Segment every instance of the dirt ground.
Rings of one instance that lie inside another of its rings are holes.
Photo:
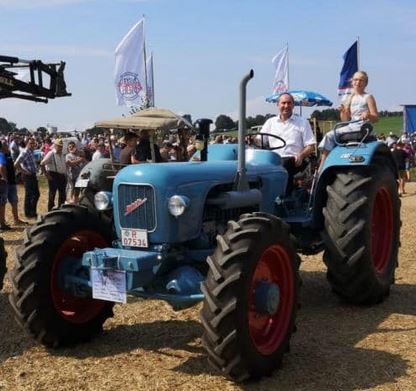
[[[302,258],[301,274],[303,279],[302,306],[298,316],[298,330],[291,342],[291,351],[285,356],[282,369],[262,381],[240,385],[230,382],[209,367],[200,340],[202,331],[198,318],[199,307],[175,313],[164,301],[136,301],[125,306],[116,305],[114,318],[106,322],[104,334],[89,343],[70,349],[51,351],[39,345],[23,332],[14,320],[7,298],[10,288],[8,281],[0,295],[0,390],[217,390],[278,390],[303,391],[374,390],[383,391],[392,390],[411,391],[416,389],[416,265],[415,261],[416,183],[407,185],[408,193],[402,199],[402,221],[400,263],[390,297],[383,304],[370,308],[354,307],[343,304],[332,294],[326,281],[321,255]],[[13,267],[15,247],[22,242],[22,229],[3,234],[8,252],[8,268]],[[42,194],[40,211],[45,212],[45,190]]]

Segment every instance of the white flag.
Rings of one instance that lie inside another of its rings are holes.
[[[150,54],[146,61],[147,79],[147,98],[148,106],[150,107],[154,107],[154,89],[153,68],[153,54]]]
[[[272,94],[279,94],[285,92],[289,89],[288,62],[288,46],[286,46],[277,53],[272,60],[275,67],[275,73],[272,90]]]
[[[141,107],[144,103],[146,92],[145,57],[144,54],[145,45],[144,32],[144,19],[141,19],[127,34],[118,45],[115,51],[115,65],[114,78],[116,90],[117,105],[136,106]]]

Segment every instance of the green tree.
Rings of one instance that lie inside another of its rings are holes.
[[[316,118],[317,120],[328,121],[339,121],[340,119],[340,115],[338,110],[336,109],[326,109],[321,111],[317,110],[316,110],[311,114],[311,118]]]
[[[5,118],[0,118],[0,133],[6,135],[12,131],[12,128],[9,123]]]
[[[9,122],[9,124],[11,128],[11,130],[12,132],[16,131],[17,128],[16,123],[12,122]]]
[[[217,130],[224,129],[230,130],[234,128],[235,128],[235,123],[229,116],[222,114],[218,116],[215,121],[215,126]]]
[[[40,126],[42,127],[38,127],[36,131],[38,131],[36,132],[42,135],[42,137],[45,137],[46,136],[48,132],[46,128],[47,127]]]

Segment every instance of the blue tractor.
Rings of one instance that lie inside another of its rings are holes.
[[[126,295],[165,300],[177,310],[203,301],[200,317],[204,331],[202,339],[210,363],[224,374],[237,381],[268,375],[280,365],[294,331],[299,298],[299,253],[314,254],[323,250],[328,279],[333,291],[345,301],[356,304],[377,304],[389,294],[397,265],[400,225],[400,204],[397,191],[395,164],[387,147],[382,143],[345,140],[332,151],[320,173],[307,188],[296,188],[292,195],[285,196],[288,175],[278,154],[266,149],[246,149],[244,142],[246,85],[253,76],[252,71],[242,79],[238,145],[212,145],[207,149],[208,121],[198,121],[199,138],[206,143],[199,160],[180,163],[137,164],[125,167],[115,175],[111,193],[103,191],[95,194],[95,207],[66,205],[43,216],[40,221],[26,232],[24,243],[17,251],[17,261],[11,276],[13,287],[10,299],[18,321],[36,340],[49,347],[69,345],[88,340],[102,331],[105,320],[111,316],[114,302],[126,302]],[[113,224],[108,221],[108,210],[112,210]]]

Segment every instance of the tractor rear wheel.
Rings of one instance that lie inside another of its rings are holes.
[[[0,290],[2,290],[4,277],[7,271],[6,262],[7,254],[4,246],[4,242],[3,238],[0,238]]]
[[[292,245],[288,226],[276,217],[263,213],[241,215],[239,222],[230,221],[226,233],[217,237],[218,244],[214,253],[207,260],[210,269],[206,280],[202,285],[202,290],[205,296],[200,316],[204,330],[202,340],[208,354],[209,362],[223,373],[234,380],[241,381],[251,377],[258,378],[269,374],[280,365],[283,355],[289,348],[289,342],[295,327],[295,319],[298,305],[299,277],[299,259]]]
[[[381,302],[389,295],[390,287],[394,282],[394,277],[397,261],[400,236],[400,201],[398,197],[396,178],[388,165],[376,163],[370,166],[348,170],[338,173],[333,183],[327,187],[328,199],[327,204],[323,211],[325,222],[325,229],[323,236],[326,246],[324,254],[324,261],[327,267],[327,278],[335,293],[349,303],[370,305]]]
[[[43,217],[41,221],[25,232],[24,244],[17,249],[17,259],[15,267],[11,272],[12,290],[9,299],[14,310],[17,321],[37,340],[49,347],[56,347],[66,345],[71,345],[91,339],[94,335],[102,331],[102,326],[106,319],[113,315],[112,310],[113,304],[105,301],[76,297],[61,288],[64,283],[65,270],[70,270],[74,274],[73,265],[78,262],[84,252],[97,247],[102,248],[110,245],[112,238],[111,226],[105,224],[98,214],[94,214],[85,207],[72,205],[64,205],[60,209],[51,211]],[[89,271],[79,268],[76,272],[86,275]]]

